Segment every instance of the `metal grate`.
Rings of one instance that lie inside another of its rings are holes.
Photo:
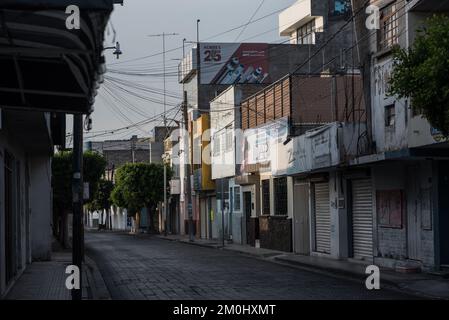
[[[262,189],[263,213],[265,215],[270,215],[270,180],[263,180],[262,183]]]
[[[399,18],[397,6],[396,2],[389,5],[381,10],[381,16],[379,42],[379,51],[381,51],[389,49],[398,43],[399,33]]]
[[[285,176],[284,178],[280,178],[274,179],[274,184],[275,206],[275,214],[278,215],[286,215],[288,214],[287,209],[287,179]]]

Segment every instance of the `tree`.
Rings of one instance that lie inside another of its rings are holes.
[[[53,204],[54,208],[53,217],[54,215],[54,233],[59,236],[60,240],[64,246],[68,246],[68,235],[67,216],[72,210],[72,179],[73,175],[72,160],[73,155],[72,152],[59,152],[54,157],[52,163]],[[107,162],[103,156],[94,152],[84,152],[83,173],[84,181],[89,183],[90,188],[90,198],[85,203],[90,203],[98,187],[99,182],[104,173]],[[56,229],[56,226],[59,226],[59,233]]]
[[[419,30],[415,41],[411,47],[407,49],[396,48],[394,51],[394,67],[390,83],[390,95],[395,95],[401,98],[411,97],[413,107],[416,112],[422,113],[432,126],[441,131],[444,136],[449,136],[449,24],[449,17],[439,15],[435,15],[426,21],[426,26]]]
[[[136,224],[139,225],[140,221],[140,217],[139,213],[143,208],[147,208],[148,218],[148,232],[154,231],[154,221],[153,216],[158,203],[164,199],[163,186],[163,173],[164,167],[160,164],[148,164],[141,163],[137,164],[127,164],[118,169],[116,175],[116,183],[111,197],[114,204],[123,208],[127,208],[129,216],[135,217]],[[167,179],[169,180],[172,172],[167,168]]]
[[[110,220],[110,209],[112,204],[111,195],[114,186],[112,182],[107,180],[101,179],[98,184],[98,187],[93,197],[93,198],[88,207],[92,211],[101,211],[101,220],[102,222],[104,217],[103,214],[106,210],[106,225],[112,228]]]

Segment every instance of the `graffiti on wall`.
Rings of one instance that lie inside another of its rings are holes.
[[[351,1],[349,0],[330,0],[329,3],[329,19],[340,19],[342,18],[347,19],[351,18],[352,14],[351,5]]]

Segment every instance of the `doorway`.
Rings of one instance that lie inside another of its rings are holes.
[[[5,224],[5,259],[5,283],[8,285],[14,276],[14,212],[13,187],[14,189],[13,180],[13,165],[14,161],[12,156],[9,153],[5,152],[4,165],[4,178],[5,188],[4,192]]]
[[[440,258],[440,265],[445,267],[449,267],[449,201],[449,161],[441,161],[439,164],[439,217],[439,236]]]
[[[360,179],[358,180],[352,180],[351,186],[352,184],[351,197],[352,201],[351,206],[352,237],[351,241],[352,245],[352,257],[358,260],[372,261],[374,253],[373,252],[373,207],[372,184],[371,179]]]
[[[310,255],[310,239],[309,216],[309,184],[295,184],[294,188],[294,249],[295,253],[306,255]]]
[[[251,244],[251,225],[250,227],[251,221],[252,205],[252,201],[251,192],[244,192],[243,194],[244,202],[245,232],[245,243],[247,244]]]

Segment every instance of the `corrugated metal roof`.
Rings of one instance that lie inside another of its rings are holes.
[[[121,3],[122,1],[119,2],[114,0],[94,0],[96,1],[88,0],[0,0],[0,8],[9,9],[52,9],[65,8],[70,5],[77,5],[80,9],[97,10],[113,10],[113,3]]]

